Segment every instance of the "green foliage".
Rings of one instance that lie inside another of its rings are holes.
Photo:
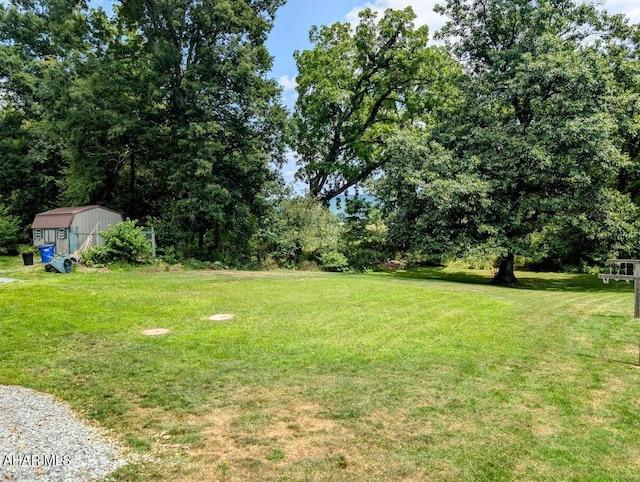
[[[152,256],[152,248],[150,242],[145,235],[142,228],[138,226],[136,220],[127,220],[119,223],[106,231],[101,231],[100,234],[104,240],[103,244],[94,248],[87,254],[86,258],[89,263],[102,263],[107,264],[115,262],[134,263],[146,262],[148,258]]]
[[[259,233],[256,241],[257,245],[256,250],[259,264],[270,260],[275,261],[277,265],[285,267],[295,267],[306,261],[318,261],[321,253],[338,250],[338,246],[341,229],[337,218],[324,206],[315,200],[307,197],[293,197],[279,200],[264,227]]]
[[[375,267],[390,258],[384,250],[379,250],[370,248],[356,247],[351,246],[351,247],[344,248],[344,253],[347,258],[349,267],[358,271],[365,271],[368,269]]]
[[[607,53],[607,60],[612,64],[613,80],[611,87],[612,93],[610,100],[611,112],[615,117],[618,134],[622,143],[622,152],[626,154],[630,162],[623,166],[618,176],[617,188],[623,193],[629,195],[636,205],[640,205],[640,53],[640,28],[638,24],[630,26],[625,18],[612,17],[611,22],[611,35],[605,39],[602,43]]]
[[[625,195],[614,189],[604,189],[594,200],[594,204],[598,206],[598,210],[590,215],[584,214],[578,216],[564,215],[560,214],[543,226],[541,230],[533,233],[530,238],[536,266],[547,269],[564,270],[568,266],[577,266],[583,264],[602,264],[607,258],[631,258],[639,255],[638,247],[640,243],[640,227],[638,207]]]
[[[286,132],[286,114],[280,103],[278,82],[268,76],[272,60],[263,44],[282,0],[201,2],[190,0],[184,2],[131,0],[115,5],[113,16],[83,2],[39,0],[0,5],[0,78],[9,79],[3,83],[3,101],[9,105],[0,121],[0,168],[9,175],[0,180],[0,188],[11,195],[12,210],[24,200],[24,219],[59,201],[69,205],[106,204],[136,219],[155,218],[167,225],[163,232],[177,251],[186,257],[225,261],[248,256],[248,243],[265,214],[270,188],[279,177],[275,167],[281,162]]]
[[[61,155],[59,141],[52,136],[46,125],[41,119],[41,111],[23,98],[14,103],[11,91],[12,81],[3,82],[2,104],[0,102],[0,173],[0,191],[3,203],[11,213],[19,218],[21,226],[25,228],[20,234],[23,243],[31,237],[26,228],[34,219],[35,214],[55,207],[55,203],[60,193],[60,174],[64,166]],[[0,78],[19,79],[21,68],[26,68],[23,64],[3,59],[7,52],[0,35]],[[0,25],[3,16],[0,12]]]
[[[3,81],[0,114],[0,188],[5,208],[2,249],[15,249],[15,218],[21,227],[19,243],[28,241],[27,227],[35,213],[64,204],[105,204],[155,227],[166,261],[191,259],[228,266],[297,266],[320,261],[323,254],[342,252],[352,268],[363,269],[391,257],[390,252],[412,253],[434,260],[477,255],[478,251],[504,258],[517,254],[545,267],[590,264],[614,255],[636,255],[640,230],[637,208],[640,197],[640,92],[638,27],[582,3],[526,0],[474,2],[446,1],[437,9],[450,19],[439,34],[448,48],[428,46],[428,27],[415,27],[413,10],[361,11],[357,27],[347,23],[316,27],[310,31],[311,49],[296,53],[298,96],[292,123],[280,103],[278,83],[268,76],[272,61],[264,44],[282,0],[196,2],[126,0],[117,4],[112,15],[83,2],[60,0],[0,2],[0,77]],[[349,201],[342,228],[324,209],[301,200],[278,201],[281,180],[277,171],[287,141],[299,155],[299,178],[308,183],[311,196],[324,202],[375,177],[381,209]]]
[[[34,246],[31,244],[23,244],[18,247],[19,254],[20,253],[37,253],[39,252],[38,248]]]
[[[383,220],[381,211],[369,200],[364,197],[356,196],[345,199],[345,210],[343,216],[343,228],[340,239],[340,251],[347,257],[350,267],[360,271],[374,267],[390,257],[386,244],[386,226]]]
[[[358,243],[365,246],[373,246],[382,242],[384,238],[384,226],[380,210],[376,207],[372,201],[364,197],[358,196],[346,198],[344,214],[342,215],[344,222],[344,230],[341,238],[348,243]]]
[[[80,2],[60,0],[36,0],[32,2],[14,2],[0,6],[0,77],[7,80],[3,84],[2,127],[0,131],[0,161],[4,173],[1,192],[7,193],[13,210],[25,224],[30,223],[36,213],[55,207],[66,181],[61,176],[67,166],[64,154],[64,137],[58,136],[48,117],[66,97],[60,78],[70,78],[71,64],[82,56],[88,48],[86,41],[89,31],[85,15],[86,7]]]
[[[11,253],[17,252],[16,251],[19,239],[20,225],[20,221],[17,217],[10,214],[8,208],[2,204],[0,204],[0,254]]]
[[[294,117],[295,133],[293,147],[301,158],[301,168],[297,175],[309,184],[310,195],[327,201],[368,178],[384,165],[385,159],[379,155],[384,149],[386,139],[397,127],[413,123],[417,117],[425,117],[442,98],[450,79],[459,68],[443,50],[428,46],[428,27],[414,27],[415,14],[410,7],[403,10],[388,9],[380,18],[369,8],[359,13],[360,22],[355,29],[347,22],[312,29],[309,35],[313,49],[294,53],[298,67],[297,84],[298,97]]]
[[[449,254],[454,257],[466,255],[470,249],[482,246],[508,261],[514,254],[525,256],[540,255],[541,244],[535,245],[532,238],[548,231],[562,234],[549,252],[560,253],[564,263],[582,257],[594,258],[632,247],[637,231],[630,197],[613,195],[615,179],[627,160],[620,148],[616,120],[610,109],[612,70],[605,53],[594,43],[584,41],[588,35],[605,35],[606,21],[593,7],[567,2],[499,1],[464,3],[451,0],[438,9],[451,18],[441,33],[455,54],[466,61],[465,96],[447,107],[431,134],[414,130],[397,135],[387,151],[392,158],[379,191],[390,214],[389,226],[392,242],[397,249]],[[509,262],[502,264],[497,280],[514,279],[505,275]],[[620,229],[610,225],[619,219]]]
[[[330,251],[320,255],[320,261],[322,268],[326,271],[330,271],[337,272],[346,271],[349,266],[349,261],[345,255],[337,251]]]
[[[169,220],[165,220],[157,217],[149,217],[146,224],[149,228],[153,228],[155,233],[157,249],[157,255],[170,262],[179,262],[189,257],[184,251],[184,246],[180,245],[181,234],[176,224]]]
[[[385,174],[376,184],[375,195],[382,203],[387,214],[388,238],[392,247],[403,252],[423,253],[433,259],[439,259],[444,256],[459,257],[481,244],[485,243],[491,228],[480,220],[476,221],[471,215],[481,213],[492,205],[489,196],[490,183],[476,175],[478,159],[456,159],[451,152],[432,140],[427,132],[417,129],[400,132],[390,139],[387,154],[390,158]]]
[[[128,28],[123,48],[133,49],[148,59],[142,72],[134,71],[135,86],[151,93],[150,98],[143,98],[151,129],[145,129],[145,144],[140,146],[139,162],[153,169],[145,181],[155,183],[161,180],[164,184],[160,190],[153,188],[153,194],[160,197],[152,203],[153,213],[172,225],[176,249],[188,257],[230,262],[247,254],[250,240],[266,210],[266,187],[277,178],[272,166],[278,163],[282,153],[285,115],[279,103],[279,90],[276,81],[267,77],[272,61],[263,44],[271,27],[276,10],[283,2],[279,0],[208,3],[190,1],[179,4],[162,0],[155,6],[138,1],[124,3],[119,10],[120,21]],[[139,138],[134,131],[121,134],[124,140]],[[138,69],[138,61],[131,68]]]

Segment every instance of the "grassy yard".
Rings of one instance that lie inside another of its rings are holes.
[[[623,283],[604,285],[594,276],[519,273],[522,283],[518,289],[488,286],[489,273],[426,269],[392,274],[260,273],[201,271],[153,272],[79,272],[69,275],[47,274],[41,266],[23,267],[17,258],[0,258],[0,276],[18,277],[26,282],[0,284],[0,383],[21,385],[58,395],[86,417],[114,431],[141,459],[117,473],[120,480],[361,481],[640,480],[640,370],[636,369],[640,323],[634,321],[632,285]],[[150,328],[170,328],[169,335],[146,337],[140,332]],[[216,313],[233,313],[232,321],[214,322],[207,318]]]

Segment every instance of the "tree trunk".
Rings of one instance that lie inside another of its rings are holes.
[[[135,154],[131,153],[129,161],[130,168],[129,185],[129,192],[131,196],[131,204],[136,205],[135,201],[136,197],[136,171]]]
[[[519,283],[514,274],[514,253],[508,253],[506,257],[505,255],[501,260],[498,272],[494,277],[492,281],[492,284],[503,286],[513,285]]]

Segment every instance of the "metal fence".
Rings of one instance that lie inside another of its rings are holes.
[[[156,244],[155,231],[153,227],[149,230],[144,230],[143,233],[147,238],[150,241],[152,249],[152,255],[155,259],[156,255]]]

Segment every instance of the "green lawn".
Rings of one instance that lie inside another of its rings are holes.
[[[604,285],[594,276],[518,273],[523,283],[517,289],[488,286],[489,273],[426,269],[391,274],[261,273],[202,271],[150,272],[81,271],[66,275],[44,273],[42,265],[23,267],[17,258],[0,258],[0,275],[24,279],[22,283],[0,284],[0,384],[18,384],[57,395],[89,418],[113,430],[142,459],[118,473],[120,480],[262,480],[359,481],[640,480],[640,370],[636,369],[640,323],[633,320],[633,285],[624,283]],[[140,332],[150,328],[170,328],[168,336],[146,337]],[[211,322],[208,315],[232,312],[233,321]]]

